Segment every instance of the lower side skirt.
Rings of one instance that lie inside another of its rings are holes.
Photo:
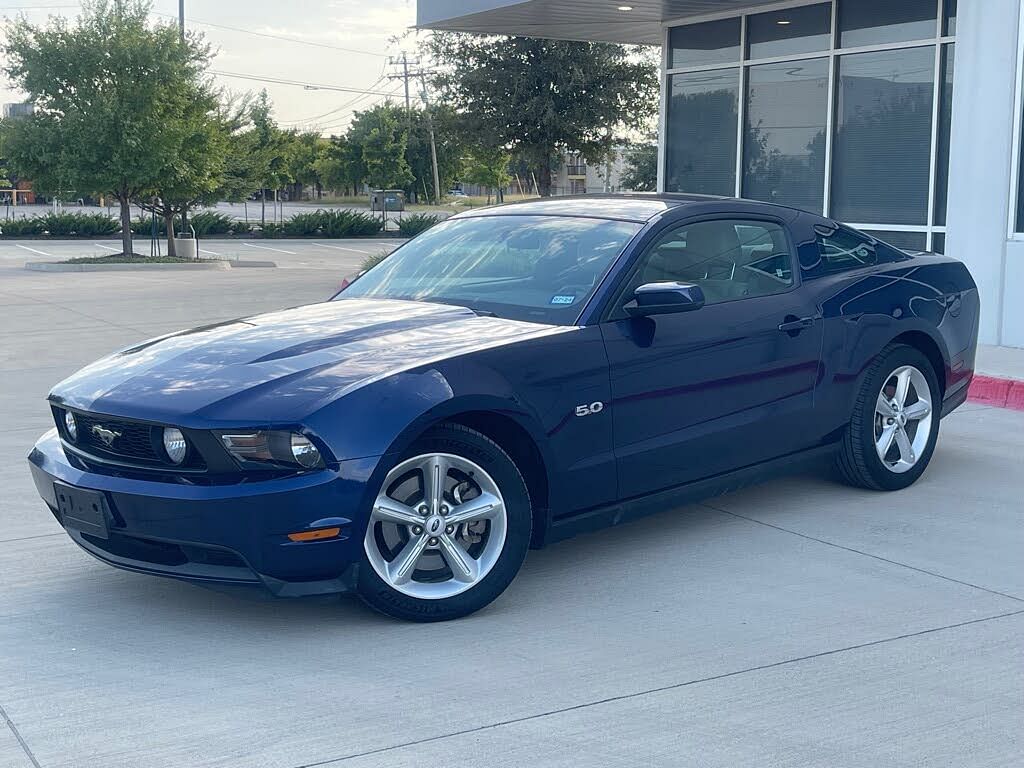
[[[778,477],[826,466],[837,450],[837,444],[830,444],[716,476],[660,491],[641,497],[618,502],[612,505],[592,509],[553,521],[543,543],[548,544],[566,539],[582,533],[613,526],[652,514],[725,494]]]

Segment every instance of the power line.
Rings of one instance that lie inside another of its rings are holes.
[[[291,124],[310,123],[335,114],[351,106],[373,94],[364,93],[325,113],[307,118],[298,119],[294,120],[282,121],[282,124]],[[367,87],[367,91],[371,91],[379,85],[385,78],[383,69],[379,77]]]
[[[216,70],[209,70],[210,74],[271,84],[288,85],[302,87],[308,90],[321,90],[371,95],[390,96],[394,94],[376,90],[312,83],[262,75],[256,75],[245,73],[239,73]]]
[[[321,131],[327,131],[345,128],[352,122],[356,111],[364,111],[372,109],[377,106],[390,100],[390,98],[400,95],[398,90],[388,96],[374,101],[359,108],[359,110],[354,110],[349,114],[336,118],[337,122],[331,122],[325,125],[311,125],[311,127]]]
[[[265,38],[329,49],[355,54],[387,58],[387,54],[380,53],[302,39],[290,36],[262,32],[191,18],[188,23],[201,25],[214,28],[242,33]],[[170,14],[153,11],[154,15],[172,18],[178,18]]]

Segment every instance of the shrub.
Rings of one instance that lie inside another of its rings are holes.
[[[44,233],[44,227],[41,221],[42,217],[33,217],[29,218],[16,218],[0,223],[0,227],[4,237],[21,237],[35,235],[40,235]]]
[[[273,222],[266,222],[259,230],[264,238],[278,238],[282,236],[283,232],[283,225]]]
[[[441,217],[423,213],[418,213],[407,216],[403,216],[398,222],[399,233],[406,237],[413,237],[425,231],[441,221]]]
[[[379,233],[382,227],[382,223],[380,219],[367,213],[347,210],[321,211],[321,228],[324,236],[330,238],[361,237],[369,236]]]
[[[28,218],[10,220],[0,225],[5,236],[12,237],[39,235],[48,235],[52,237],[96,237],[112,234],[120,230],[120,223],[115,219],[100,213],[64,212],[60,213],[49,213]]]
[[[235,235],[246,235],[251,234],[253,225],[243,220],[233,220],[230,225],[229,232]]]
[[[313,237],[317,236],[321,228],[323,221],[323,212],[320,211],[295,214],[282,225],[283,233],[289,237]]]
[[[151,214],[144,214],[131,221],[131,229],[134,235],[149,236],[152,234],[152,220],[153,218]],[[166,228],[164,219],[158,215],[157,220],[157,237],[166,237]],[[178,228],[179,220],[175,217],[175,227]]]
[[[189,217],[189,223],[195,230],[197,237],[226,234],[232,231],[234,220],[231,216],[217,211],[203,211]]]

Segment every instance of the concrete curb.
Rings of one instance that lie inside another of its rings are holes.
[[[969,401],[1008,409],[1024,411],[1024,380],[1006,378],[981,375],[975,375],[970,387],[968,397]]]
[[[108,264],[37,262],[28,262],[24,265],[27,270],[34,271],[56,273],[79,272],[136,271],[158,271],[169,270],[173,271],[216,270],[226,270],[232,268],[227,262],[215,261],[214,262],[178,263],[154,263],[148,264],[114,263]]]
[[[276,268],[277,264],[273,261],[263,260],[247,260],[243,261],[239,260],[232,260],[227,262],[231,268]]]

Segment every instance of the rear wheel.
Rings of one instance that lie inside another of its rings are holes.
[[[483,435],[460,425],[448,424],[435,428],[419,439],[387,475],[376,497],[364,538],[364,560],[359,579],[359,594],[370,606],[393,617],[419,621],[440,621],[467,615],[487,605],[503,592],[520,568],[529,546],[532,518],[527,488],[516,466],[499,446]]]
[[[894,345],[883,350],[866,373],[842,445],[838,461],[839,468],[845,479],[853,485],[878,490],[898,490],[909,486],[923,474],[932,456],[938,433],[941,398],[936,375],[928,358],[915,348],[904,345]]]

